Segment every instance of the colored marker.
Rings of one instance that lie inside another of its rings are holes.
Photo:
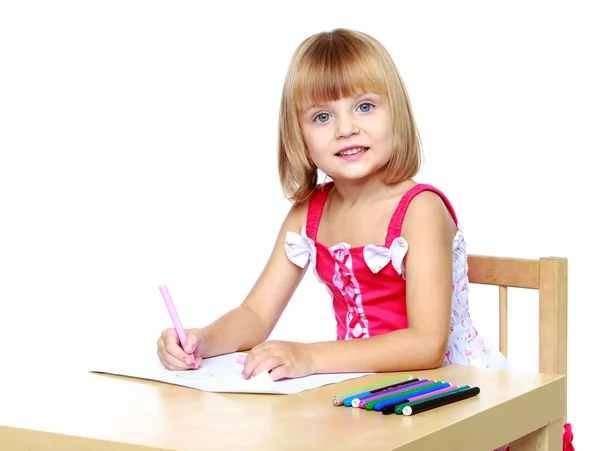
[[[356,398],[362,399],[368,396],[397,387],[411,383],[417,382],[422,379],[417,378],[409,379],[387,385],[357,394],[351,397]]]
[[[439,393],[431,393],[427,400],[437,399],[438,397],[454,393],[470,388],[470,386],[469,385],[465,385],[451,390],[445,393],[437,394]],[[420,401],[409,402],[411,401],[401,404],[397,405],[394,409],[395,413],[398,414],[402,414],[402,411],[405,406],[411,405]]]
[[[421,399],[427,398],[433,396],[431,395],[436,395],[454,390],[461,388],[460,387],[456,385],[450,385],[442,389],[438,390],[434,392],[429,392],[432,394],[424,394],[412,397],[410,401],[410,402]]]
[[[376,389],[345,398],[344,405],[348,406],[350,405],[355,408],[359,407],[360,401],[380,394],[385,392],[405,386],[411,385],[419,382],[422,379],[416,378],[415,379],[411,379],[389,385]]]
[[[166,285],[160,285],[159,288],[168,311],[172,320],[175,329],[182,347],[183,348],[186,338],[186,334],[173,303],[169,292]],[[195,355],[191,354],[192,362],[195,362],[194,356]]]
[[[237,358],[236,359],[236,363],[244,365],[246,359],[246,355],[244,354],[239,354]]]
[[[430,380],[426,379],[415,379],[408,381],[408,383],[392,388],[392,389],[374,393],[366,396],[364,396],[359,399],[353,399],[351,406],[356,407],[364,408],[366,403],[372,400],[375,400],[394,393],[405,390],[408,390],[414,387],[434,382]]]
[[[359,404],[359,408],[364,409],[368,403],[375,403],[385,398],[389,398],[403,393],[411,393],[415,390],[420,390],[424,387],[429,386],[437,382],[436,381],[427,379],[422,379],[415,383],[406,385],[390,392],[385,392],[378,396],[377,394],[367,399],[360,400]]]
[[[424,379],[417,382],[417,383],[402,387],[391,392],[384,393],[380,396],[375,395],[368,399],[364,399],[360,401],[359,406],[360,408],[365,409],[367,408],[367,404],[371,404],[374,408],[374,404],[378,402],[408,393],[414,393],[415,391],[419,391],[426,387],[434,386],[441,383],[434,380]],[[371,408],[366,410],[372,410]]]
[[[405,397],[415,395],[413,394],[418,393],[426,389],[435,389],[444,383],[442,381],[428,380],[424,380],[423,383],[419,383],[409,387],[404,390],[400,390],[394,393],[391,393],[387,396],[380,397],[372,399],[368,401],[361,402],[360,407],[369,410],[374,410],[376,404],[380,404],[385,403]],[[366,408],[368,404],[371,408]]]
[[[451,386],[447,386],[444,388],[440,388],[436,387],[432,390],[428,389],[424,390],[420,393],[415,393],[411,395],[389,400],[383,403],[378,403],[374,406],[374,410],[380,411],[385,415],[387,415],[395,413],[395,408],[400,405],[406,404],[413,401],[426,398],[435,395],[455,390],[459,388],[456,384]]]
[[[372,389],[378,388],[391,383],[397,382],[408,379],[412,379],[412,375],[401,375],[403,376],[396,377],[383,381],[382,381],[365,386],[355,389],[350,390],[336,394],[335,397],[340,397],[346,395],[358,393]]]
[[[421,387],[413,386],[412,390],[404,390],[400,392],[372,400],[366,403],[364,408],[367,410],[373,410],[374,406],[377,402],[381,402],[398,396],[402,396],[404,394],[411,394],[426,388],[440,385],[444,382],[440,381],[429,381],[424,384],[425,385],[417,384]]]
[[[397,396],[385,401],[375,403],[373,410],[377,411],[381,411],[386,405],[393,404],[397,404],[401,399],[405,399],[409,397],[414,397],[418,396],[431,394],[436,393],[451,386],[450,382],[445,382],[439,385],[428,387],[408,395],[401,393]]]
[[[336,394],[333,399],[333,404],[337,406],[343,405],[344,399],[349,396],[357,394],[373,389],[379,388],[387,384],[391,384],[397,382],[408,379],[412,379],[412,375],[402,375],[402,376],[379,382],[375,383],[365,386]]]
[[[402,409],[402,414],[406,416],[412,415],[455,402],[475,396],[480,393],[480,388],[476,386],[456,391],[452,393],[441,394],[441,395],[407,404]]]

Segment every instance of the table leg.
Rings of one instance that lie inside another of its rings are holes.
[[[560,419],[526,435],[515,441],[510,444],[510,451],[562,451],[563,418]]]

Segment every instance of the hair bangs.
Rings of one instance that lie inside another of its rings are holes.
[[[300,62],[291,93],[298,114],[314,106],[348,97],[354,97],[367,92],[374,92],[381,95],[389,93],[384,73],[379,62],[372,55],[365,46],[358,46],[356,41],[351,43],[344,40],[331,39],[322,41],[304,55],[304,61]]]

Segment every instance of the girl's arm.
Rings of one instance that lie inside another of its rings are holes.
[[[380,372],[414,370],[435,368],[443,363],[448,341],[452,300],[453,264],[452,245],[457,228],[455,223],[442,200],[436,193],[426,191],[419,194],[412,200],[406,213],[401,233],[408,243],[408,251],[405,257],[407,291],[406,296],[408,320],[408,328],[364,339],[316,343],[308,345],[315,372]]]
[[[304,203],[295,205],[291,208],[281,227],[270,257],[264,269],[251,290],[241,305],[225,314],[206,327],[202,331],[202,357],[208,357],[243,350],[249,349],[264,341],[268,338],[304,275],[305,270],[292,263],[286,255],[284,245],[286,232],[291,231],[298,233],[305,221],[307,208]]]

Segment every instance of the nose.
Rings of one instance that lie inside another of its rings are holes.
[[[352,136],[358,132],[358,128],[353,115],[349,114],[342,114],[337,117],[336,126],[336,138],[342,138]]]

